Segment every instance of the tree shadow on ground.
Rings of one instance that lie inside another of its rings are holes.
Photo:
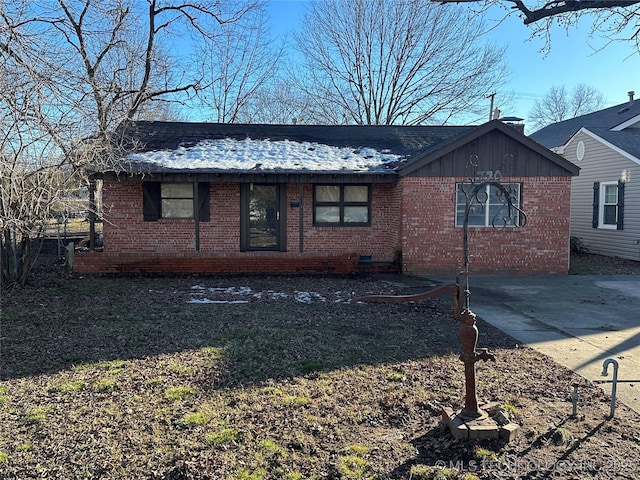
[[[78,365],[117,360],[141,359],[209,347],[220,349],[224,357],[224,373],[218,369],[205,383],[241,384],[357,365],[395,362],[460,352],[456,323],[450,316],[450,306],[447,297],[411,304],[348,304],[349,298],[369,293],[389,293],[389,285],[376,279],[284,277],[70,278],[49,288],[27,289],[4,300],[2,380],[59,372]],[[513,348],[514,340],[482,322],[480,346],[492,348]],[[212,289],[234,288],[221,303],[187,303],[194,297],[194,287]],[[238,294],[240,286],[253,295],[245,298]],[[295,301],[303,291],[311,300]]]
[[[565,428],[566,424],[577,421],[575,417],[565,417],[564,419],[528,441],[525,449],[508,449],[508,443],[503,440],[455,440],[450,433],[446,424],[442,422],[422,435],[411,440],[411,444],[416,448],[416,455],[389,473],[389,478],[409,478],[412,467],[419,466],[433,467],[434,474],[440,469],[449,469],[455,472],[466,472],[488,478],[516,478],[526,480],[540,480],[552,478],[576,478],[594,475],[605,467],[606,459],[591,457],[587,460],[571,458],[583,447],[589,447],[591,439],[600,433],[607,424],[607,420],[602,421],[587,431],[579,438],[573,438]],[[549,443],[559,447],[555,454],[551,454],[552,450],[545,448]],[[493,452],[507,452],[506,456],[490,454]],[[457,478],[453,472],[449,478]]]

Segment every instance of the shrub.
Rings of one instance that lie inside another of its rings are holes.
[[[570,248],[572,253],[579,254],[586,254],[590,252],[584,241],[581,237],[571,236],[570,239]]]

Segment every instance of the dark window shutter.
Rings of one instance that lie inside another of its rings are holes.
[[[621,181],[618,181],[618,188],[617,209],[617,213],[616,226],[617,230],[623,230],[624,226],[624,203],[625,183]]]
[[[160,218],[161,210],[161,195],[160,182],[142,182],[143,202],[143,217],[144,221],[156,221]]]
[[[599,214],[600,182],[594,182],[593,189],[593,202],[592,225],[593,228],[598,228],[599,222]]]
[[[210,183],[206,182],[198,182],[198,220],[202,222],[206,222],[210,221]]]

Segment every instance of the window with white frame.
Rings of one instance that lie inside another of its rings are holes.
[[[456,188],[456,226],[463,226],[467,203],[469,201],[468,226],[517,226],[519,222],[519,210],[521,199],[521,187],[519,183],[504,183],[500,189],[497,185],[485,185],[476,191],[477,185],[466,183],[457,183]],[[507,194],[510,198],[512,207],[508,205]]]
[[[594,182],[594,189],[593,216],[593,227],[595,228],[623,230],[624,202],[624,191],[625,183],[621,181],[613,182]]]

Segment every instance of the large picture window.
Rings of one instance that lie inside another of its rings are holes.
[[[458,183],[456,187],[456,226],[463,226],[468,197],[471,201],[469,209],[468,226],[517,226],[519,222],[519,211],[515,208],[509,208],[505,193],[495,185],[487,185],[481,188],[475,196],[471,190],[477,186],[467,183]],[[511,202],[514,207],[520,208],[521,196],[521,188],[519,183],[507,183],[502,185],[511,198]]]
[[[321,225],[344,226],[369,226],[371,221],[370,185],[316,185],[314,188],[314,225]]]

